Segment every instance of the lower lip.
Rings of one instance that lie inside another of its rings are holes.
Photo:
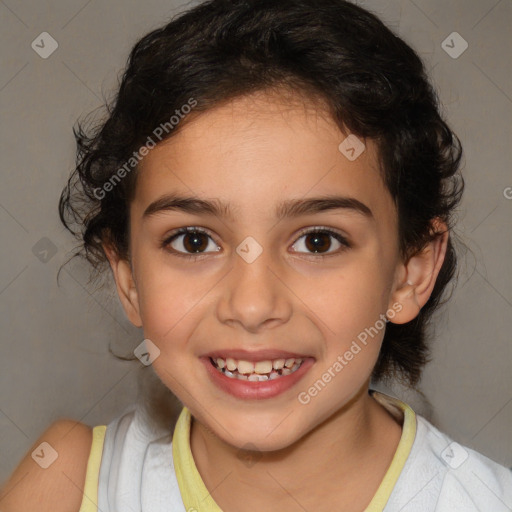
[[[259,400],[271,398],[275,397],[283,393],[295,385],[308,371],[314,363],[314,358],[306,358],[298,369],[294,372],[286,376],[282,376],[272,380],[252,382],[228,377],[216,369],[211,362],[209,358],[200,358],[206,367],[208,374],[215,385],[232,396],[243,399]]]

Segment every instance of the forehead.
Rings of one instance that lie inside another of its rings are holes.
[[[248,216],[269,216],[284,199],[314,197],[334,194],[353,197],[370,207],[375,215],[393,216],[394,206],[390,196],[382,181],[376,144],[370,140],[359,140],[365,149],[353,162],[339,147],[350,133],[340,130],[321,103],[303,97],[260,92],[247,96],[240,97],[206,111],[189,114],[176,134],[152,149],[139,165],[136,192],[132,210],[138,217],[142,216],[146,208],[160,196],[167,193],[176,193],[218,200],[229,205],[229,212],[234,219],[242,220]]]

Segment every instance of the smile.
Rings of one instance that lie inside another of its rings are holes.
[[[292,374],[300,368],[304,360],[300,358],[293,358],[256,361],[237,360],[233,358],[219,358],[209,358],[212,364],[217,370],[228,378],[254,382],[259,382],[278,379]]]

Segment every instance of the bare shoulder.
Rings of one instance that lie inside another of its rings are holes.
[[[79,511],[82,499],[88,460],[92,443],[92,428],[82,423],[68,419],[60,419],[50,425],[32,446],[0,490],[0,512],[32,512],[36,510],[43,512],[64,512]]]

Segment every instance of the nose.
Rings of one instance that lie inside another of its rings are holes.
[[[235,252],[233,259],[233,268],[225,280],[217,309],[217,314],[220,321],[233,327],[238,326],[249,332],[256,333],[268,328],[274,328],[288,321],[292,313],[291,290],[285,285],[283,271],[272,259],[270,251],[264,251],[252,262],[247,261]]]

